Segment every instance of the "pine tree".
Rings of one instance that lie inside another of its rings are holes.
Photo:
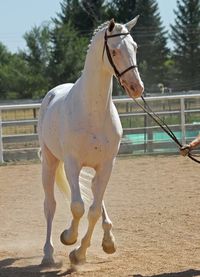
[[[147,92],[156,92],[154,88],[157,88],[159,83],[166,85],[166,73],[165,62],[167,58],[169,51],[167,47],[167,33],[162,25],[161,17],[160,16],[157,2],[154,0],[137,0],[135,14],[141,15],[133,31],[133,36],[138,45],[138,51],[137,58],[139,67],[145,86]]]
[[[49,68],[49,72],[51,79],[51,85],[54,86],[63,83],[70,82],[74,82],[80,75],[83,68],[85,58],[86,54],[86,49],[88,42],[88,40],[78,34],[72,26],[68,23],[60,27],[56,26],[53,31],[51,41],[52,41],[52,45],[51,58]]]
[[[113,18],[117,21],[115,22],[124,23],[125,23],[131,20],[134,16],[136,5],[136,0],[113,0],[108,3],[108,16],[111,18],[109,19]]]
[[[86,54],[86,49],[93,31],[96,27],[98,25],[102,22],[105,15],[105,9],[103,0],[80,0],[64,0],[61,4],[61,12],[57,14],[57,17],[53,19],[54,25],[52,33],[52,55],[50,65],[50,73],[53,86],[64,82],[73,82],[79,77],[84,65]]]
[[[57,14],[57,17],[53,19],[54,24],[55,22],[56,28],[62,28],[63,25],[68,25],[72,26],[75,30],[79,30],[81,29],[82,21],[82,17],[79,16],[82,9],[80,5],[80,1],[78,0],[63,0],[60,5],[61,5],[61,12]]]
[[[82,20],[85,19],[82,22],[82,25],[85,25],[85,34],[86,34],[88,30],[89,35],[90,34],[94,31],[93,30],[105,20],[107,19],[106,8],[106,7],[104,4],[105,0],[82,0],[80,1],[82,9],[82,13],[80,15],[82,16]],[[85,24],[83,24],[84,21]]]
[[[171,38],[174,43],[174,57],[175,65],[178,71],[176,78],[177,78],[176,88],[180,90],[185,90],[200,89],[200,81],[199,77],[200,67],[200,0],[183,0],[181,1],[177,1],[177,8],[174,12],[176,16],[175,23],[174,25],[171,25],[172,30],[171,34]]]
[[[58,17],[54,19],[54,21],[58,26],[58,24],[62,25],[67,23],[71,25],[79,34],[84,36],[89,37],[94,29],[101,23],[105,20],[106,16],[106,7],[104,4],[105,0],[64,0],[61,4],[61,13],[58,13]]]

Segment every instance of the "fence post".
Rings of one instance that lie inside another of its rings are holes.
[[[153,141],[153,131],[151,127],[152,125],[152,119],[148,117],[147,120],[147,127],[150,127],[148,128],[147,129],[147,136],[146,134],[147,138],[147,151],[148,153],[152,153],[154,152]]]
[[[0,164],[4,163],[3,156],[3,145],[2,130],[2,121],[1,112],[1,108],[0,111]]]
[[[36,108],[33,108],[33,116],[34,120],[38,118],[37,117]],[[34,124],[34,133],[37,133],[37,125]]]
[[[181,123],[182,139],[182,145],[186,144],[186,136],[185,121],[185,100],[182,96],[180,100],[181,112]]]

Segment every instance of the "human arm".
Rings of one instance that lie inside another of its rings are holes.
[[[193,141],[188,144],[185,145],[180,148],[180,153],[182,156],[186,156],[188,155],[189,151],[195,148],[199,145],[200,145],[200,135],[198,135]]]

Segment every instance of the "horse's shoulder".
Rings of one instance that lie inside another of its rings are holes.
[[[60,99],[66,96],[69,92],[73,86],[75,84],[69,83],[65,84],[59,85],[50,90],[46,95],[43,101],[44,104],[45,102],[45,106],[49,106],[49,105],[54,103],[58,101]]]
[[[71,89],[74,85],[73,83],[65,83],[67,84],[62,84],[57,86],[50,91],[49,90],[49,94],[54,96],[61,97],[68,94]]]

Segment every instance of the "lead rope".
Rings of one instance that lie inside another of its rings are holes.
[[[143,96],[141,96],[142,99],[145,106],[141,105],[137,100],[133,98],[133,99],[137,105],[153,119],[161,128],[164,132],[168,134],[175,143],[180,147],[184,146],[179,142],[179,141],[173,132],[165,122],[153,111],[147,103]],[[193,154],[189,151],[188,156],[190,159],[198,163],[200,163],[200,160],[196,159]]]

